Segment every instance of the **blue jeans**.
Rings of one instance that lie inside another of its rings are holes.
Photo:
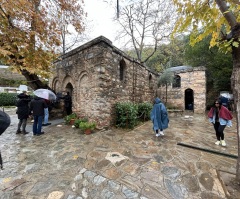
[[[48,108],[44,108],[44,115],[45,113],[44,118],[44,122],[42,123],[47,124],[48,123],[49,113]]]
[[[41,134],[42,124],[43,116],[34,116],[33,130],[33,134]]]

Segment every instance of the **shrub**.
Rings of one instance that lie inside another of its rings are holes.
[[[19,94],[15,93],[0,93],[0,106],[16,106],[17,95]]]
[[[79,124],[79,127],[81,130],[85,130],[89,129],[94,130],[96,127],[96,123],[92,122],[82,122]]]
[[[72,113],[72,114],[65,116],[64,119],[66,124],[69,124],[70,120],[73,119],[77,119],[77,114],[76,113]]]
[[[147,102],[145,103],[139,103],[138,106],[138,117],[140,121],[146,121],[150,119],[150,113],[153,107],[153,105],[151,103]]]
[[[86,118],[78,118],[80,119],[76,119],[74,123],[74,125],[77,129],[78,127],[79,129],[80,123],[84,122],[88,122],[88,119]]]
[[[130,102],[120,102],[115,105],[116,115],[116,125],[117,127],[128,128],[134,128],[138,123],[137,115],[138,113],[138,107],[137,105]]]

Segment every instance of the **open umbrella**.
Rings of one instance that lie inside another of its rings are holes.
[[[51,90],[45,89],[38,89],[36,90],[32,93],[35,93],[33,94],[41,98],[49,100],[56,100],[56,96]]]
[[[0,110],[0,135],[7,129],[11,122],[10,118],[8,114]]]
[[[8,114],[2,111],[0,111],[0,135],[8,128],[11,122],[10,118]],[[3,168],[3,163],[1,153],[0,151],[0,166],[2,170]]]

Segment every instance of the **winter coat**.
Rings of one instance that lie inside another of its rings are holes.
[[[16,104],[17,108],[16,114],[18,115],[18,119],[27,119],[29,115],[29,103],[31,100],[31,98],[29,96],[22,93],[18,95],[18,98],[20,99],[18,99]]]
[[[70,95],[65,95],[64,98],[64,104],[65,108],[69,108],[72,107],[72,99]]]
[[[46,104],[45,100],[36,96],[35,96],[33,100],[30,103],[30,113],[34,116],[44,116],[44,108],[47,108],[47,104]]]
[[[168,128],[169,118],[168,119],[168,114],[166,108],[159,98],[156,98],[155,101],[155,103],[151,112],[150,117],[153,123],[153,129],[156,130],[160,129],[164,129]]]

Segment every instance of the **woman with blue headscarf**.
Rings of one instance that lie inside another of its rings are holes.
[[[156,136],[159,137],[160,135],[164,135],[163,130],[164,129],[168,128],[168,126],[169,120],[167,110],[166,108],[159,98],[157,97],[155,100],[155,102],[150,116],[153,123],[153,129],[156,133]]]

